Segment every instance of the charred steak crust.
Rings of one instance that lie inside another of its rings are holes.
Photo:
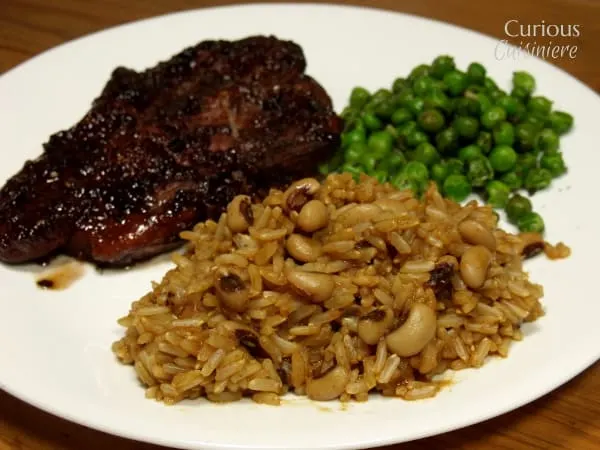
[[[271,186],[279,186],[295,178],[312,174],[317,164],[329,157],[339,143],[342,122],[334,113],[329,95],[315,80],[304,74],[306,64],[302,50],[297,44],[272,37],[257,36],[237,41],[206,41],[184,50],[167,61],[140,73],[123,67],[117,68],[88,113],[73,128],[53,134],[44,146],[43,154],[33,161],[27,161],[21,171],[11,178],[0,191],[0,260],[10,263],[33,261],[60,252],[103,265],[125,265],[151,257],[178,244],[180,231],[190,228],[198,221],[216,217],[234,196],[241,193],[260,195]]]

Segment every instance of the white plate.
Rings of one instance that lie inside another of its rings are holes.
[[[364,404],[352,404],[344,411],[335,403],[320,407],[305,401],[294,401],[276,409],[245,402],[220,407],[203,401],[168,407],[146,400],[131,368],[118,365],[109,348],[124,332],[114,321],[127,312],[131,302],[149,289],[151,280],[160,278],[169,264],[165,262],[147,265],[127,272],[98,274],[89,266],[85,278],[64,292],[43,292],[36,288],[31,270],[0,266],[0,387],[35,406],[78,423],[121,436],[183,448],[334,449],[366,447],[411,440],[459,428],[499,415],[540,397],[581,372],[600,356],[600,300],[597,293],[597,262],[600,251],[597,229],[599,216],[594,195],[597,191],[600,156],[597,147],[600,98],[577,80],[538,59],[496,60],[496,39],[430,20],[375,10],[333,6],[293,5],[256,5],[187,12],[131,24],[80,39],[46,52],[0,77],[0,181],[19,171],[25,159],[37,156],[49,134],[70,126],[83,115],[117,64],[141,69],[167,58],[187,46],[208,38],[239,38],[254,34],[272,34],[301,43],[308,61],[308,72],[326,86],[339,111],[352,87],[358,84],[374,89],[391,83],[396,76],[406,74],[410,68],[445,52],[455,55],[460,68],[474,60],[482,62],[507,89],[512,71],[521,68],[535,74],[540,92],[552,97],[559,108],[575,113],[576,129],[564,139],[564,152],[571,171],[549,192],[535,196],[535,207],[546,218],[549,240],[565,240],[574,250],[571,259],[552,263],[542,258],[529,264],[533,279],[544,284],[547,315],[533,325],[525,327],[526,339],[513,346],[508,360],[492,360],[481,370],[455,374],[453,385],[434,399],[411,403],[399,400],[375,398]]]

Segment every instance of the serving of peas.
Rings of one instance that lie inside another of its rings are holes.
[[[350,94],[349,103],[341,115],[345,123],[340,149],[329,162],[320,167],[321,173],[350,172],[357,180],[362,172],[374,177],[381,183],[388,182],[401,189],[411,189],[418,195],[422,194],[430,182],[434,181],[443,195],[458,202],[465,200],[471,193],[477,193],[492,207],[505,210],[510,221],[523,232],[544,232],[544,222],[540,215],[532,210],[531,202],[523,194],[531,195],[550,186],[552,180],[564,174],[567,170],[560,148],[560,138],[573,127],[573,118],[570,114],[552,109],[553,103],[546,97],[535,95],[536,82],[532,75],[523,71],[513,72],[511,92],[504,92],[488,75],[485,67],[474,61],[464,71],[458,70],[452,56],[440,55],[430,64],[422,64],[414,68],[407,77],[397,78],[390,88],[382,88],[372,93],[362,87],[355,87]]]

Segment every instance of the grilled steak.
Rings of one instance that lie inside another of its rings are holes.
[[[141,73],[122,67],[116,69],[102,92],[83,119],[70,129],[52,135],[37,159],[26,162],[21,171],[10,179],[0,192],[0,261],[18,263],[46,258],[60,252],[103,265],[128,265],[172,248],[179,243],[179,232],[202,220],[217,217],[236,194],[263,195],[270,188],[313,173],[317,164],[328,157],[338,144],[341,124],[324,89],[304,72],[306,64],[302,50],[298,45],[271,37],[251,37],[238,41],[206,41],[183,51],[167,61]]]

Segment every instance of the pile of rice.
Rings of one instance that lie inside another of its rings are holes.
[[[277,405],[288,391],[317,400],[366,401],[370,392],[412,400],[434,396],[441,386],[433,378],[447,371],[481,366],[488,355],[507,356],[511,341],[522,339],[521,324],[542,317],[542,286],[531,282],[521,266],[524,258],[543,251],[553,257],[566,257],[570,251],[564,245],[548,246],[538,234],[513,235],[497,228],[497,217],[493,210],[474,201],[463,206],[441,197],[433,184],[421,199],[365,176],[357,184],[349,174],[333,174],[321,183],[315,179],[299,180],[284,191],[272,190],[262,203],[251,204],[249,197],[237,196],[217,222],[208,220],[181,234],[189,242],[186,253],[173,255],[175,265],[147,295],[133,303],[130,313],[118,322],[127,329],[124,337],[112,346],[120,362],[132,364],[149,397],[170,404],[203,396],[214,402],[236,401],[247,395],[256,402]]]

